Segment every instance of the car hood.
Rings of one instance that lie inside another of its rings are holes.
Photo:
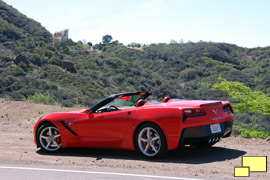
[[[65,113],[85,113],[86,110],[89,110],[87,109],[80,109],[82,110],[78,110],[67,112]]]

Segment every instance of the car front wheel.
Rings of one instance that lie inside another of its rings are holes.
[[[53,124],[49,123],[46,124],[40,127],[37,133],[37,141],[40,148],[45,151],[50,152],[55,152],[61,149],[62,148],[61,137],[58,129]]]
[[[147,123],[143,125],[136,131],[136,135],[135,144],[136,148],[139,153],[148,158],[156,158],[156,157],[164,155],[167,151],[167,144],[165,136],[163,132],[160,127],[155,124],[149,123]]]

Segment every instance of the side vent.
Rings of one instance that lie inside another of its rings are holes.
[[[70,131],[73,135],[78,136],[78,134],[71,129],[66,123],[67,122],[61,121],[61,123],[66,129]]]

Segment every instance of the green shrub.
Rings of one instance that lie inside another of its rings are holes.
[[[40,93],[36,93],[33,95],[28,97],[27,100],[28,101],[32,102],[36,104],[41,104],[52,105],[56,105],[56,101],[55,100],[50,94],[45,94],[47,95]]]
[[[21,67],[17,66],[15,67],[14,68],[12,74],[15,76],[22,76],[26,73],[25,72]]]
[[[62,60],[60,58],[54,57],[50,57],[52,58],[48,59],[48,63],[54,65],[58,65],[58,66],[62,64]]]
[[[192,68],[188,68],[184,70],[179,73],[180,77],[183,79],[188,81],[194,79],[196,77],[197,73],[198,72],[194,69]]]
[[[250,130],[243,128],[239,126],[234,125],[234,131],[236,131],[236,134],[239,134],[243,137],[249,138],[253,138],[266,139],[268,137],[270,137],[270,132],[268,131],[257,131],[253,128],[250,129]]]

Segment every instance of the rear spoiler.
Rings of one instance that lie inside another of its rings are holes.
[[[219,102],[210,103],[204,104],[199,105],[201,106],[213,106],[221,104],[220,100]]]

